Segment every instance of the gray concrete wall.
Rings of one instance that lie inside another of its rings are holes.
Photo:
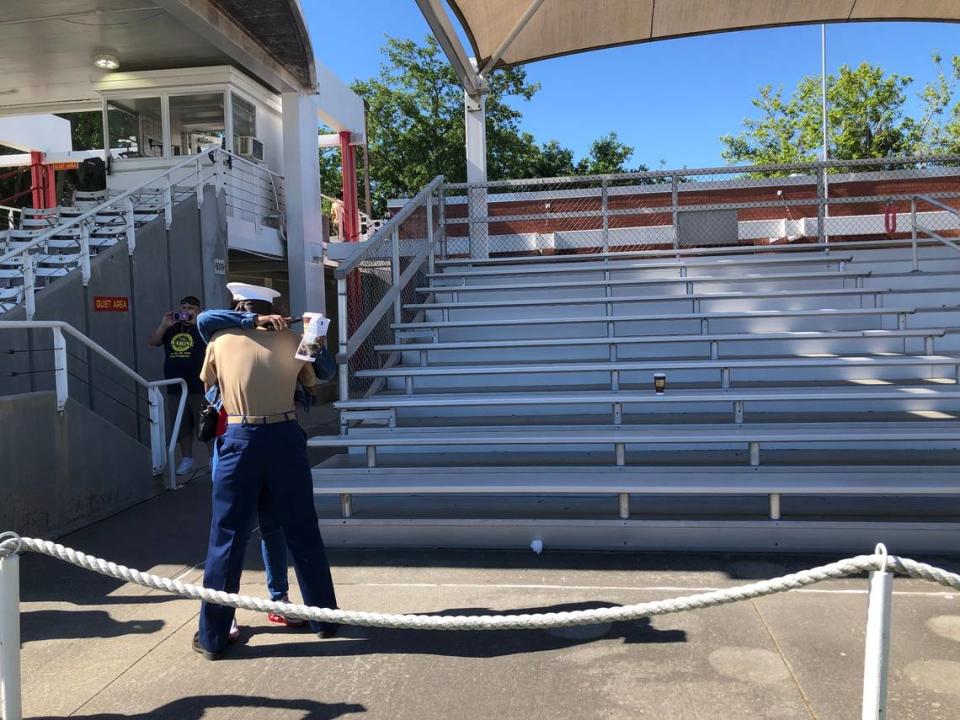
[[[149,449],[81,404],[71,400],[62,414],[56,413],[56,399],[53,393],[44,392],[0,397],[0,464],[3,468],[3,480],[0,484],[0,526],[34,537],[55,537],[100,519],[159,493],[162,488],[162,478],[152,476]]]
[[[146,343],[166,311],[174,308],[181,297],[188,294],[198,295],[207,307],[224,307],[229,299],[225,286],[226,275],[215,272],[214,259],[227,261],[227,239],[225,195],[208,186],[200,209],[192,197],[175,206],[173,224],[168,231],[162,217],[137,229],[135,253],[131,256],[124,241],[93,258],[90,283],[84,288],[78,271],[57,281],[37,294],[36,319],[62,319],[93,339],[147,379],[162,379],[163,351]],[[68,338],[68,360],[70,397],[88,406],[135,439],[146,440],[148,408],[144,391],[105,361]],[[3,331],[0,335],[0,395],[4,395],[54,389],[51,332],[44,330],[32,331]],[[130,312],[99,312],[94,309],[95,296],[120,296],[130,298]],[[3,317],[10,320],[24,319],[22,307]]]

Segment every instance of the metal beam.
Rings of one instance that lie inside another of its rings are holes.
[[[500,59],[516,38],[543,4],[544,0],[532,0],[531,4],[507,35],[504,38],[485,64],[480,73],[481,76],[485,77],[489,71],[493,69],[496,64]]]
[[[471,95],[477,95],[485,90],[485,83],[472,64],[451,23],[449,16],[443,6],[441,0],[416,0],[418,6],[449,61],[466,92]]]

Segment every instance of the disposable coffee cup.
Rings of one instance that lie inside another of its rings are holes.
[[[666,387],[666,375],[663,373],[655,373],[654,376],[654,387],[656,394],[664,394]]]

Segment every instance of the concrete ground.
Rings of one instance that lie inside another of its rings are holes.
[[[262,615],[239,611],[242,639],[221,662],[207,662],[189,649],[197,623],[198,603],[119,583],[47,558],[27,554],[22,563],[23,698],[26,717],[53,720],[69,717],[103,720],[126,718],[331,720],[356,717],[370,720],[577,719],[859,718],[867,580],[862,578],[827,583],[805,590],[719,608],[656,618],[650,621],[549,632],[441,633],[348,628],[331,640],[270,625]],[[777,576],[835,559],[826,557],[640,554],[375,551],[331,553],[342,607],[391,612],[500,612],[547,611],[653,600]],[[889,717],[932,720],[960,718],[960,595],[915,580],[895,581]],[[199,475],[182,489],[143,504],[63,539],[64,544],[132,567],[199,583],[209,516],[209,479]],[[256,545],[250,547],[242,593],[265,596],[264,577]],[[925,558],[956,571],[957,562]]]

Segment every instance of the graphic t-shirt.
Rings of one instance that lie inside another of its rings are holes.
[[[164,374],[166,379],[183,378],[186,382],[190,393],[203,393],[204,389],[200,376],[206,351],[206,347],[195,324],[178,322],[166,331],[163,338],[163,345],[165,353]],[[172,394],[180,392],[176,386],[170,386],[167,391]]]

